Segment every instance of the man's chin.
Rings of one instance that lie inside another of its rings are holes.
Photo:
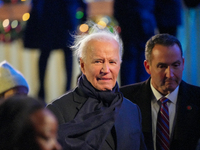
[[[98,90],[101,91],[111,91],[113,89],[109,86],[99,86],[95,88]]]
[[[169,93],[173,92],[176,88],[177,86],[172,85],[168,85],[166,89],[167,92],[168,90],[168,94]]]

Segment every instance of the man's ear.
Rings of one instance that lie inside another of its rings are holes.
[[[85,73],[85,67],[84,69],[85,65],[85,64],[82,58],[80,58],[80,68],[83,74]]]
[[[183,69],[184,71],[184,67],[185,59],[186,58],[182,57]]]
[[[151,75],[151,73],[150,62],[149,62],[146,60],[144,60],[144,66],[147,73]]]

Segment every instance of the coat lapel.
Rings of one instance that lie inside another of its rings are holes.
[[[142,126],[143,132],[151,132],[152,128],[151,106],[151,100],[152,94],[150,86],[150,77],[147,81],[143,82],[140,88],[142,89],[137,91],[140,91],[134,95],[134,98],[136,103],[139,107],[141,109],[142,119]]]
[[[188,134],[186,133],[191,133],[191,132],[187,130],[191,130],[193,129],[189,128],[190,124],[195,120],[196,120],[196,115],[194,114],[198,111],[198,107],[194,104],[193,104],[191,100],[194,97],[188,93],[190,90],[187,85],[188,84],[183,81],[182,81],[179,88],[179,92],[177,102],[177,111],[175,126],[174,130],[174,134],[173,139],[176,140],[185,140],[189,137],[187,137]]]

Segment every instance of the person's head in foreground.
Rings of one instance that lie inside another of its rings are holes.
[[[167,34],[157,34],[148,40],[146,44],[145,53],[146,60],[144,61],[144,65],[146,70],[151,76],[151,82],[154,88],[160,92],[161,94],[166,95],[170,93],[175,90],[180,83],[182,79],[182,75],[184,68],[184,61],[182,47],[180,41],[175,37],[171,35]]]
[[[44,104],[38,100],[34,99],[34,98],[23,95],[17,95],[7,98],[0,106],[0,149],[5,150],[58,150],[62,148],[57,141],[57,121],[53,114],[48,110],[46,109]]]
[[[97,25],[94,25],[89,34],[79,37],[77,36],[75,44],[73,47],[75,49],[77,57],[80,59],[80,64],[81,70],[82,72],[95,89],[102,91],[112,90],[113,88],[116,84],[117,79],[120,68],[122,51],[122,43],[120,39],[118,34],[114,30],[113,34],[108,28],[100,29],[101,27]]]
[[[2,61],[0,64],[0,98],[4,98],[5,99],[10,96],[15,95],[27,95],[29,91],[29,87],[27,82],[23,75],[17,70],[10,65],[7,61]]]

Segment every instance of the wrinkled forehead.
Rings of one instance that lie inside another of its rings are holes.
[[[86,42],[88,44],[92,42],[90,41],[113,41],[113,40],[117,42],[114,38],[115,37],[110,36],[112,35],[100,33],[99,34],[95,34],[87,37]]]

